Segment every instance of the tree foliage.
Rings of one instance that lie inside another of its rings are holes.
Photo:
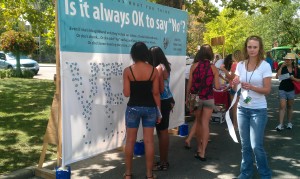
[[[236,11],[235,9],[235,16],[233,17],[227,15],[231,13],[232,9],[224,9],[217,18],[206,24],[206,31],[204,34],[204,43],[206,43],[210,44],[211,39],[217,37],[222,36],[226,37],[225,38],[224,50],[225,54],[229,54],[233,52],[235,50],[241,50],[242,47],[245,40],[250,33],[251,35],[251,26],[252,22],[251,18],[249,18],[245,12],[241,11]],[[223,52],[223,46],[222,45],[218,46],[213,46],[214,52],[222,54]]]
[[[235,9],[236,10],[240,10],[248,12],[249,15],[254,14],[259,11],[262,13],[268,13],[270,6],[269,6],[267,1],[265,0],[250,0],[252,1],[246,0],[229,0],[231,1],[225,0],[215,0],[215,2],[221,1],[221,6],[223,6],[225,8]],[[294,0],[269,0],[272,2],[281,3],[279,4],[286,5],[290,3]]]
[[[291,3],[283,5],[283,4],[277,2],[273,2],[269,0],[268,5],[269,3],[269,10],[268,14],[259,14],[254,16],[256,24],[255,32],[258,34],[262,34],[263,39],[265,39],[265,44],[269,49],[273,46],[274,42],[277,42],[279,46],[288,45],[295,47],[297,46],[300,47],[300,17],[299,13],[300,7],[300,1],[295,1]]]
[[[24,24],[26,21],[30,23],[32,27],[32,33],[36,36],[41,34],[48,33],[46,31],[52,27],[50,25],[56,23],[54,22],[55,16],[54,5],[51,0],[13,0],[15,1],[7,0],[2,0],[0,3],[1,8],[0,13],[6,18],[0,18],[1,23],[6,30],[15,30],[19,31],[24,30]]]
[[[30,33],[26,32],[17,32],[13,30],[5,32],[0,36],[0,46],[3,51],[7,52],[11,52],[16,58],[17,76],[20,77],[22,76],[20,65],[20,55],[22,54],[27,55],[32,53],[36,48],[36,43],[33,37]]]

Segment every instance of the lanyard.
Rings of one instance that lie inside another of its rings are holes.
[[[248,82],[250,84],[251,79],[254,72],[256,70],[257,64],[256,64],[254,69],[251,74]],[[247,64],[246,75],[246,81],[247,83],[247,78],[248,68],[249,60]],[[249,93],[249,90],[248,91]]]

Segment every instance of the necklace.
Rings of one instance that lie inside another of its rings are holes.
[[[249,85],[253,74],[256,69],[257,65],[257,62],[255,66],[255,67],[250,76],[249,81],[247,80],[248,68],[249,62],[249,60],[247,64],[246,75],[246,83],[248,81]],[[249,93],[249,88],[248,91]]]

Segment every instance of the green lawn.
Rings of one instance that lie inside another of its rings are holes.
[[[4,174],[23,168],[30,166],[37,165],[41,152],[43,144],[43,138],[47,125],[54,93],[55,93],[55,85],[53,81],[49,80],[26,79],[8,78],[0,79],[0,175]],[[56,157],[56,151],[54,146],[49,146],[46,155],[46,160],[53,159]]]

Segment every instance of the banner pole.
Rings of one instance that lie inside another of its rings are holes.
[[[57,156],[57,166],[60,166],[61,164],[62,150],[62,129],[61,110],[61,83],[60,66],[60,62],[59,39],[58,20],[58,4],[57,6],[58,1],[56,0],[55,1],[55,8],[56,12],[55,19],[55,24],[56,42],[56,89],[58,109],[58,123],[57,127],[58,135]]]

